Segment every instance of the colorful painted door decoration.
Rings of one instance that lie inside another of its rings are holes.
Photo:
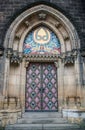
[[[57,84],[56,80],[57,82],[56,68],[54,64],[52,62],[51,64],[47,63],[30,63],[30,64],[27,69],[27,73],[26,86],[26,96],[25,107],[25,111],[57,111],[58,109],[58,105],[57,88]]]
[[[34,30],[29,33],[26,37],[24,43],[24,54],[60,54],[61,49],[60,48],[60,43],[57,37],[54,33],[55,32],[53,32],[47,28],[43,26],[39,26],[41,27],[38,27]]]

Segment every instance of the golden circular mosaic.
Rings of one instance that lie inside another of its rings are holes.
[[[40,27],[34,31],[33,36],[35,42],[39,44],[43,44],[41,45],[48,43],[50,40],[50,36],[51,38],[50,33],[50,32],[47,28],[43,27]]]

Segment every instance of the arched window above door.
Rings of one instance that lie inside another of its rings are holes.
[[[41,26],[37,27],[37,28],[33,30],[28,34],[27,35],[24,41],[24,54],[60,54],[61,49],[60,48],[60,43],[57,37],[54,32],[47,28],[48,27],[42,26]]]

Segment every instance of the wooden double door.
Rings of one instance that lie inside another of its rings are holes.
[[[54,64],[55,63],[30,63],[26,71],[27,75],[26,73],[26,81],[25,98],[25,109],[26,113],[28,111],[57,111],[58,109],[58,98],[57,93],[58,95],[57,89],[58,91],[57,86],[57,70]]]

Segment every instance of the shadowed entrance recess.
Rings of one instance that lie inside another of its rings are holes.
[[[58,109],[58,105],[57,88],[57,74],[56,76],[57,71],[55,65],[52,63],[30,63],[27,69],[27,73],[26,86],[26,94],[25,109],[26,113],[28,111],[57,111]]]

